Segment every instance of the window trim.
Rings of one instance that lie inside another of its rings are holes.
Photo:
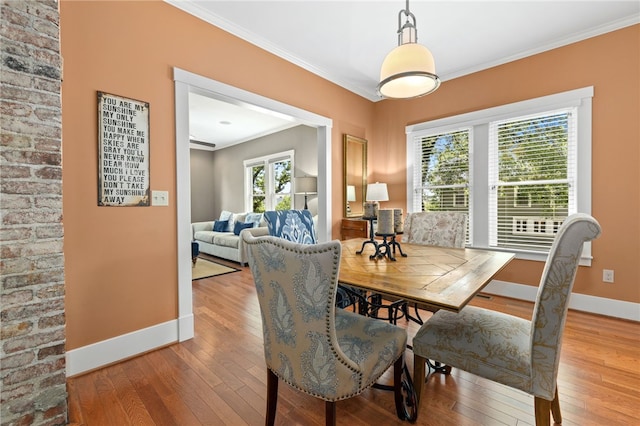
[[[578,112],[577,127],[576,131],[578,143],[576,180],[579,184],[576,193],[576,211],[591,214],[592,162],[592,99],[594,95],[593,85],[582,88],[467,113],[411,125],[405,127],[406,139],[407,164],[406,175],[407,183],[406,190],[408,212],[414,212],[414,168],[419,160],[412,155],[414,141],[424,136],[439,132],[451,132],[467,127],[472,129],[469,142],[470,174],[469,188],[470,192],[469,202],[470,232],[471,247],[500,251],[515,252],[518,259],[546,261],[547,253],[541,252],[490,247],[488,232],[489,216],[488,201],[489,197],[488,164],[489,122],[542,113],[568,107],[576,107]],[[584,245],[580,265],[591,266],[591,243],[587,241]]]

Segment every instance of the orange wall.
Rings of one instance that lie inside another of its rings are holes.
[[[162,2],[81,2],[61,1],[61,40],[64,63],[63,98],[63,207],[65,235],[67,350],[73,349],[177,318],[176,199],[175,133],[172,70],[175,66],[333,119],[332,140],[332,184],[335,200],[331,214],[338,221],[342,216],[342,134],[347,133],[371,139],[373,108],[372,103]],[[150,173],[151,189],[169,191],[170,207],[97,207],[97,123],[96,90],[150,102]],[[339,236],[339,223],[335,222],[332,235]]]
[[[443,83],[436,92],[426,97],[408,101],[383,101],[376,104],[374,140],[369,149],[369,170],[374,172],[373,179],[388,182],[391,200],[388,207],[406,207],[406,145],[405,126],[417,123],[594,85],[592,140],[592,214],[601,224],[604,233],[593,244],[592,252],[594,259],[591,268],[580,267],[574,291],[578,293],[640,303],[640,48],[640,24],[631,27]],[[542,270],[543,262],[514,261],[496,279],[537,286]],[[602,283],[602,269],[615,269],[615,284]]]
[[[392,198],[390,205],[405,207],[405,152],[404,125],[586,86],[594,84],[594,166],[593,213],[603,224],[604,234],[593,246],[594,268],[580,270],[578,292],[639,303],[639,199],[638,60],[638,26],[445,83],[435,94],[414,101],[384,101],[374,104],[162,2],[75,2],[63,0],[60,4],[62,53],[64,61],[63,92],[63,205],[65,236],[67,351],[177,318],[176,187],[174,105],[172,70],[175,66],[333,119],[332,139],[333,237],[338,237],[342,206],[342,137],[345,133],[369,139],[369,180],[388,181]],[[97,207],[97,127],[96,90],[150,102],[150,176],[152,189],[169,191],[170,207]],[[535,284],[540,274],[541,263],[517,261],[498,278],[508,281]],[[601,284],[602,267],[616,270],[616,285]]]

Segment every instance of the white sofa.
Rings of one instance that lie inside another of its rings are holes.
[[[231,214],[230,219],[230,226],[224,231],[213,231],[215,221],[196,222],[191,224],[192,230],[192,241],[198,242],[200,252],[240,263],[243,267],[247,262],[247,256],[242,237],[242,233],[249,232],[255,237],[269,234],[264,219],[260,219],[257,227],[242,229],[237,236],[233,233],[235,222],[244,222],[247,213]],[[220,217],[227,216],[224,211]]]

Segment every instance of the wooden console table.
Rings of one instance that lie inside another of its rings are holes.
[[[346,240],[354,238],[367,238],[369,233],[368,225],[368,221],[358,218],[343,218],[341,225],[341,239]]]

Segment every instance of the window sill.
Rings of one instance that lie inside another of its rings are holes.
[[[496,251],[507,252],[515,253],[515,259],[535,261],[546,262],[548,255],[546,252],[541,252],[531,251],[512,249],[492,247],[466,246],[469,248],[475,248],[479,249]],[[592,256],[585,256],[583,255],[580,260],[579,265],[584,266],[590,267],[592,262]]]

